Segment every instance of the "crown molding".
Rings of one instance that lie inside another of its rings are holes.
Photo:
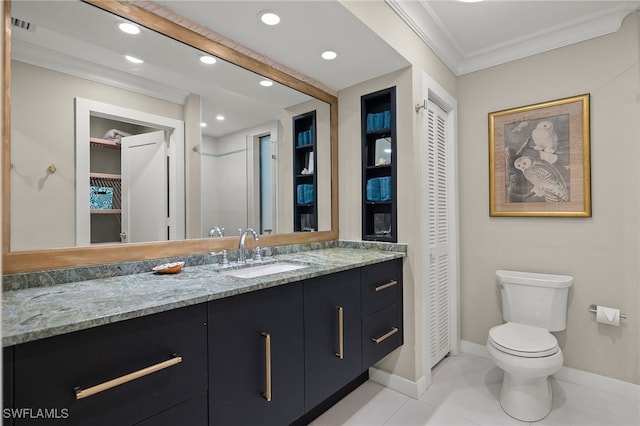
[[[418,36],[449,68],[457,76],[488,68],[604,35],[615,32],[620,28],[625,17],[640,8],[640,3],[633,1],[620,3],[601,13],[575,19],[560,26],[550,27],[536,33],[503,41],[474,52],[465,52],[455,41],[425,0],[412,1],[394,0],[384,0]]]

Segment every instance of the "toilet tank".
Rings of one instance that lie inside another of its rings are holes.
[[[564,275],[558,275],[498,270],[496,276],[501,290],[503,318],[506,322],[512,322],[544,328],[550,331],[560,331],[566,329],[566,320],[568,291],[573,282],[573,277]]]

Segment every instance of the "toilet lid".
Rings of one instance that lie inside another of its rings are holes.
[[[511,354],[524,357],[542,357],[552,355],[559,351],[556,338],[547,330],[543,328],[536,327],[508,322],[499,326],[493,327],[489,332],[489,337],[493,344],[501,351]]]

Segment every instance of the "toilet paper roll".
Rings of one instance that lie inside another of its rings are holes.
[[[597,306],[596,315],[596,321],[599,323],[615,326],[620,326],[620,313],[619,309],[612,308],[600,306]]]

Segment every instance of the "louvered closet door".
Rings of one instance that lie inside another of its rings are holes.
[[[423,119],[424,132],[426,136],[427,152],[426,164],[427,182],[427,224],[428,234],[426,252],[429,258],[427,263],[425,276],[428,281],[428,308],[427,325],[429,332],[431,368],[450,351],[450,262],[449,255],[450,245],[449,236],[448,161],[448,151],[446,143],[446,121],[447,113],[430,101]]]

